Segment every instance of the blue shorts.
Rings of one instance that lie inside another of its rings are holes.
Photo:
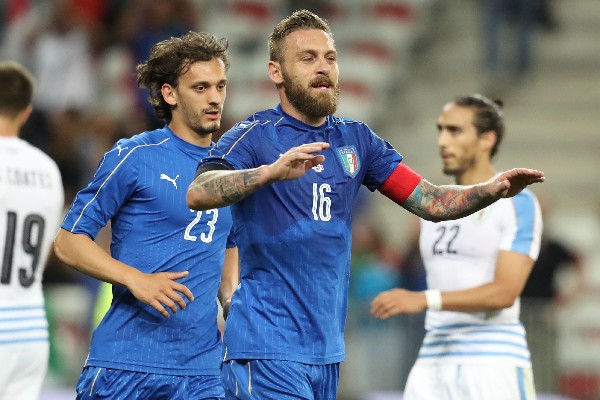
[[[124,400],[146,399],[159,400],[224,400],[224,393],[220,377],[212,375],[194,376],[186,376],[164,375],[152,373],[145,373],[98,367],[85,367],[79,379],[77,386],[77,400],[103,399]]]
[[[290,399],[319,400],[331,400],[337,398],[339,375],[339,363],[323,365],[312,365],[289,361],[271,360],[230,360],[223,363],[222,370],[222,379],[225,390],[225,399],[240,399],[244,400],[255,399],[271,399],[286,400]]]

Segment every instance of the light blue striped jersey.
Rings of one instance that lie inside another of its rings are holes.
[[[533,193],[526,189],[512,198],[502,199],[472,215],[457,220],[435,223],[421,220],[420,249],[426,270],[428,287],[448,291],[461,290],[483,285],[494,280],[498,251],[511,251],[521,253],[536,261],[539,253],[542,229],[542,220],[539,205]],[[530,366],[530,357],[524,328],[519,320],[520,304],[519,299],[509,308],[481,312],[427,311],[426,320],[427,333],[419,354],[419,361],[450,361],[476,363],[504,362],[519,366]]]
[[[219,163],[235,170],[253,168],[272,163],[290,148],[312,142],[327,142],[332,146],[322,152],[326,158],[323,164],[314,167],[299,179],[277,182],[265,187],[232,206],[232,212],[238,235],[241,266],[241,284],[234,294],[225,332],[227,359],[279,359],[311,364],[328,364],[342,361],[345,356],[343,335],[346,317],[351,241],[352,204],[362,184],[374,191],[387,179],[403,158],[390,144],[380,138],[364,123],[330,116],[320,127],[309,126],[285,114],[279,107],[254,114],[249,120],[237,124],[221,138],[205,163]]]
[[[58,165],[47,155],[21,138],[0,136],[0,347],[29,342],[48,342],[48,326],[44,306],[44,298],[42,288],[42,275],[53,240],[64,212],[64,193]]]
[[[86,365],[162,374],[185,375],[218,375],[223,351],[222,343],[217,326],[217,309],[216,298],[226,247],[234,247],[234,242],[228,242],[232,226],[230,208],[214,209],[201,212],[188,209],[185,198],[188,185],[192,182],[199,158],[206,156],[210,148],[199,147],[182,140],[166,126],[161,129],[142,133],[131,138],[118,141],[112,149],[105,154],[90,184],[78,193],[62,225],[63,229],[95,238],[100,229],[110,221],[112,230],[111,253],[113,257],[146,273],[183,271],[189,270],[189,276],[177,281],[190,288],[195,298],[184,310],[165,318],[152,308],[139,301],[124,287],[113,285],[113,301],[109,310],[94,333]]]

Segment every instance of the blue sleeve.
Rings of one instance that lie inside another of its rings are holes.
[[[77,194],[62,224],[62,228],[71,232],[85,234],[94,239],[102,227],[106,225],[110,219],[118,213],[121,207],[136,189],[138,171],[135,161],[137,154],[133,145],[118,147],[119,142],[109,151],[105,154],[91,182]],[[128,147],[132,150],[126,152],[121,149]]]
[[[369,190],[374,191],[387,179],[396,168],[403,158],[390,143],[384,140],[374,133],[371,129],[367,128],[369,140],[367,144],[368,148],[367,154],[368,156],[367,171],[363,183]]]
[[[516,215],[516,221],[517,225],[515,235],[512,243],[511,250],[517,252],[527,255],[536,261],[541,243],[541,237],[543,226],[540,208],[538,203],[533,193],[528,190],[524,190],[512,198]]]
[[[234,169],[239,170],[253,168],[260,166],[253,142],[250,138],[256,137],[256,133],[262,129],[261,125],[257,122],[250,122],[246,121],[236,125],[224,134],[219,140],[214,148],[210,151],[209,156],[200,161],[199,167],[206,164],[218,164],[223,165],[229,169]],[[255,143],[260,141],[256,139]]]

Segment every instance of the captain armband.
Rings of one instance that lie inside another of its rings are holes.
[[[404,164],[400,163],[392,173],[382,184],[379,189],[380,192],[398,204],[402,205],[421,181],[423,177]]]

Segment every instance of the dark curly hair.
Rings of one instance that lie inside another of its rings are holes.
[[[471,94],[473,95],[464,96],[456,98],[454,103],[459,106],[472,109],[475,115],[473,123],[479,135],[489,131],[494,131],[496,134],[496,142],[491,150],[490,156],[493,157],[497,152],[504,135],[505,128],[502,111],[503,103],[501,100],[497,99],[492,100],[480,94]]]
[[[307,10],[300,10],[295,12],[277,24],[270,36],[268,40],[268,46],[270,61],[283,62],[283,51],[282,42],[287,36],[295,31],[313,29],[321,30],[331,35],[333,35],[331,30],[326,20]]]
[[[136,69],[138,86],[147,88],[149,92],[149,101],[154,109],[155,117],[168,123],[172,120],[172,112],[171,107],[163,98],[161,91],[162,85],[167,84],[177,87],[180,76],[186,73],[192,64],[199,61],[210,61],[215,58],[222,60],[227,71],[229,67],[228,50],[228,42],[226,38],[218,38],[206,32],[195,32],[191,31],[180,37],[173,37],[155,44],[152,48],[147,61],[138,65]]]

